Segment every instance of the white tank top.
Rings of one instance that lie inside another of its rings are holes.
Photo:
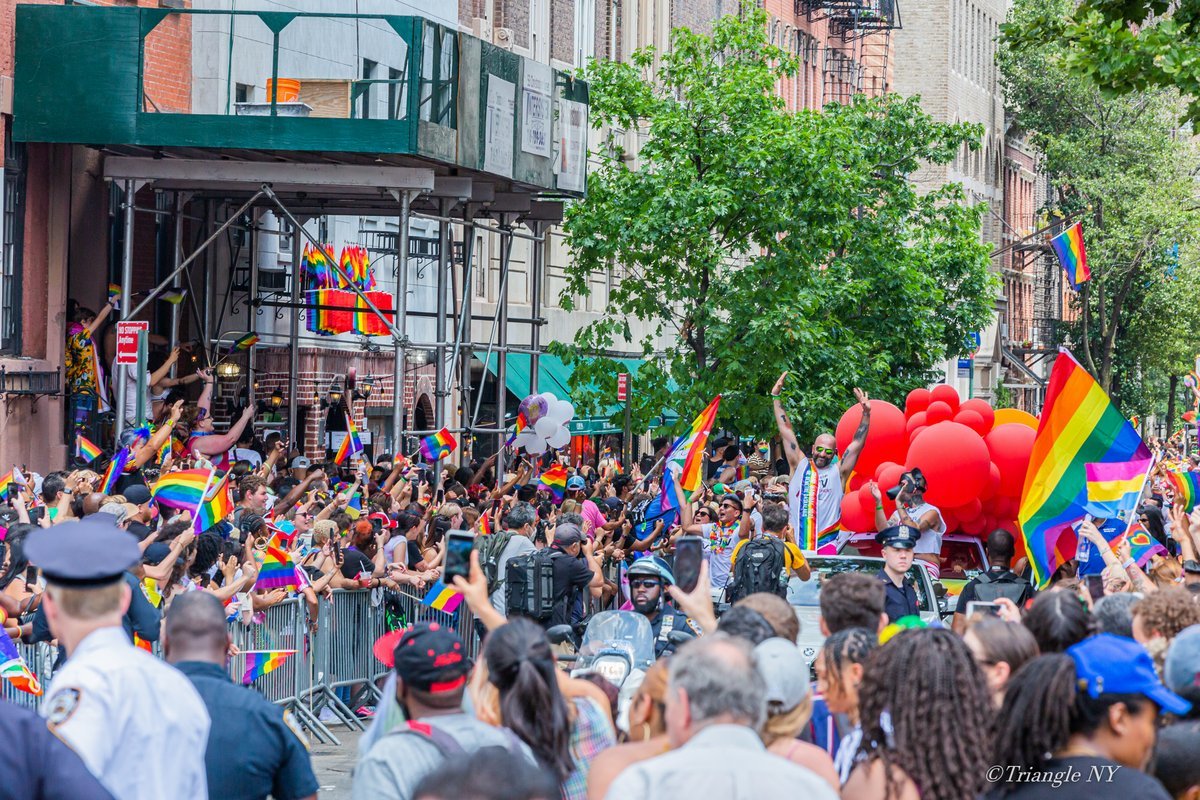
[[[834,462],[824,469],[817,470],[816,495],[815,505],[816,511],[816,531],[819,535],[837,526],[840,520],[841,504],[844,494],[838,464]],[[800,545],[803,549],[802,537],[810,510],[811,503],[807,502],[805,485],[808,479],[809,471],[813,468],[811,460],[806,460],[804,464],[793,472],[789,484],[789,521]]]
[[[939,509],[926,501],[909,509],[907,514],[914,522],[918,522],[931,510],[937,513],[938,522],[936,526],[921,533],[914,549],[914,553],[927,553],[940,554],[943,536],[946,532],[946,525]],[[889,525],[899,524],[899,510],[896,510],[889,519]]]

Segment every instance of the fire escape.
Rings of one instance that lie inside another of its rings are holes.
[[[828,19],[829,36],[823,53],[824,101],[846,103],[856,94],[878,96],[890,90],[889,60],[891,31],[901,27],[900,14],[897,0],[795,0],[796,14],[804,13],[810,22]]]

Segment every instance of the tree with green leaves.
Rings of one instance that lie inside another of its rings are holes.
[[[723,394],[720,425],[751,435],[773,431],[769,390],[780,371],[790,371],[787,399],[802,436],[827,429],[852,402],[851,387],[861,386],[872,396],[896,399],[934,378],[945,359],[966,353],[968,335],[990,320],[997,283],[988,270],[988,246],[979,240],[982,208],[968,203],[960,186],[952,183],[922,196],[908,178],[922,163],[947,164],[964,143],[977,148],[982,133],[978,126],[936,124],[915,100],[887,97],[829,106],[822,112],[789,113],[774,90],[779,80],[796,72],[796,59],[767,42],[765,15],[756,12],[719,19],[711,36],[676,29],[669,52],[637,51],[627,64],[595,60],[585,69],[594,124],[614,131],[637,130],[642,136],[635,169],[613,136],[589,175],[588,196],[568,209],[564,226],[573,255],[562,302],[587,293],[593,272],[611,270],[616,274],[606,316],[555,349],[576,366],[571,394],[577,404],[596,407],[610,390],[619,367],[599,354],[636,347],[648,357],[634,384],[634,430],[643,430],[666,408],[688,421],[716,394]],[[650,329],[644,338],[633,335],[633,320]]]

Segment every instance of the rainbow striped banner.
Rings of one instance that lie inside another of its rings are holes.
[[[1087,514],[1087,464],[1126,462],[1150,458],[1150,453],[1133,427],[1121,414],[1095,380],[1066,350],[1061,350],[1052,370],[1045,401],[1027,470],[1019,508],[1018,517],[1036,588],[1045,588],[1056,568],[1075,556],[1077,540],[1072,524]]]
[[[694,492],[699,486],[701,481],[702,465],[708,437],[715,420],[721,398],[718,394],[694,421],[690,429],[676,440],[666,458],[667,462],[675,462],[683,468],[678,483],[688,493]]]
[[[247,685],[280,667],[296,650],[263,650],[261,651],[242,651],[245,658],[245,667],[242,680],[243,685]]]
[[[112,494],[118,480],[125,470],[126,466],[132,457],[132,451],[128,448],[124,448],[113,456],[101,481],[99,492],[106,494]]]
[[[448,614],[453,613],[463,601],[463,595],[456,590],[445,585],[439,578],[431,586],[421,602],[425,605]]]
[[[1090,268],[1088,267],[1081,223],[1076,222],[1061,233],[1051,239],[1050,244],[1064,270],[1073,289],[1077,291],[1081,284],[1090,280]]]
[[[1193,510],[1200,498],[1200,473],[1185,471],[1168,471],[1166,477],[1173,490],[1175,497],[1175,502],[1182,504],[1184,512],[1189,512]]]
[[[164,506],[193,510],[197,509],[206,494],[213,472],[205,469],[192,469],[168,473],[160,478],[153,488],[151,494],[153,500]]]
[[[425,437],[421,440],[420,449],[423,458],[429,462],[434,462],[452,453],[457,446],[457,441],[445,426],[436,433]]]

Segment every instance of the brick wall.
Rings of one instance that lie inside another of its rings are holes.
[[[512,42],[514,46],[525,48],[529,47],[530,41],[529,33],[530,23],[530,0],[496,0],[496,18],[495,27],[500,28],[506,28],[512,31]]]
[[[671,4],[671,28],[686,27],[698,33],[711,33],[714,22],[726,13],[733,13],[736,9],[736,0],[697,0],[675,0]]]
[[[144,76],[145,110],[186,113],[191,110],[191,78],[192,74],[191,55],[191,19],[189,15],[170,15],[156,26],[144,39]],[[152,5],[148,2],[141,5]]]
[[[550,58],[573,64],[575,55],[574,26],[575,0],[550,0]]]

